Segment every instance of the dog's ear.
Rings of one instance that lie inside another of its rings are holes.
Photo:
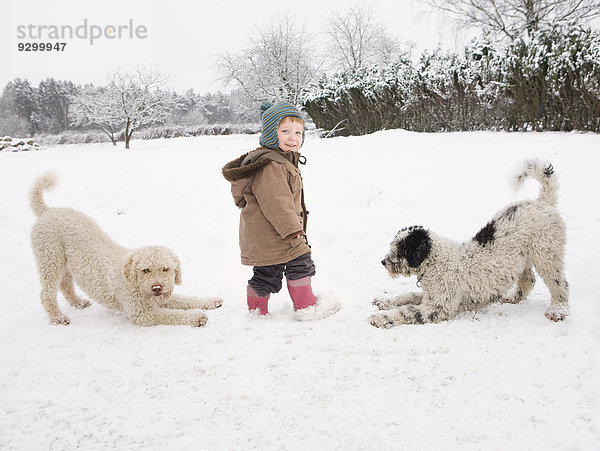
[[[173,252],[173,257],[175,276],[175,284],[177,285],[181,285],[182,281],[181,270],[181,264],[179,258]]]
[[[137,273],[135,270],[135,255],[133,252],[129,257],[124,265],[123,269],[123,273],[127,282],[132,286],[137,286]]]
[[[424,260],[428,257],[431,249],[431,239],[426,229],[418,228],[409,233],[404,240],[405,254],[409,267],[415,268],[419,267]]]

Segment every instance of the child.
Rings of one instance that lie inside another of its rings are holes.
[[[300,160],[299,150],[304,141],[304,123],[298,110],[288,102],[281,101],[272,105],[264,102],[261,106],[262,133],[260,139],[261,147],[230,162],[222,170],[224,177],[230,182],[235,203],[241,209],[239,235],[242,265],[253,265],[253,277],[248,281],[247,300],[249,311],[268,316],[268,301],[271,293],[278,293],[282,286],[282,277],[285,272],[288,290],[294,306],[294,317],[298,320],[312,320],[331,316],[339,310],[340,304],[326,305],[312,293],[311,278],[315,273],[315,266],[311,258],[311,251],[306,238],[307,211],[304,202],[303,184],[298,164]]]

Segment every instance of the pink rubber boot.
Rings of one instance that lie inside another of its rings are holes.
[[[311,284],[311,277],[307,276],[301,279],[293,280],[287,279],[288,290],[294,306],[294,319],[301,321],[310,321],[327,317],[336,313],[342,306],[338,303],[325,303],[322,299],[318,298],[313,294]]]
[[[258,295],[252,287],[248,285],[247,288],[247,301],[249,312],[255,312],[261,315],[268,315],[268,301],[271,295],[267,295],[266,297],[259,297]]]
[[[296,311],[316,304],[317,300],[316,296],[313,294],[311,284],[311,276],[307,276],[301,279],[293,280],[287,279],[287,287],[294,306],[294,310]]]

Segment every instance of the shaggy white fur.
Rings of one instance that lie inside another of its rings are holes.
[[[31,231],[31,244],[39,271],[41,288],[41,301],[52,323],[59,324],[69,324],[71,320],[60,311],[57,301],[59,288],[67,301],[74,307],[85,308],[92,304],[75,293],[74,282],[92,299],[109,308],[124,312],[134,324],[146,326],[161,324],[203,326],[208,318],[200,309],[213,309],[222,305],[222,300],[218,298],[201,299],[196,297],[177,295],[173,293],[174,285],[181,284],[180,260],[170,249],[160,246],[152,246],[131,250],[125,248],[112,241],[93,220],[76,210],[64,208],[48,208],[43,199],[43,192],[53,187],[56,183],[55,177],[48,173],[37,179],[30,192],[30,206],[38,218]]]
[[[420,324],[450,319],[461,311],[477,309],[492,302],[504,302],[517,303],[526,298],[535,284],[534,268],[550,290],[551,304],[545,315],[554,322],[564,319],[568,313],[568,284],[564,276],[564,257],[566,237],[566,226],[556,207],[558,183],[552,165],[535,160],[527,160],[513,179],[517,189],[529,177],[536,179],[542,185],[538,199],[515,203],[503,209],[469,242],[459,243],[440,237],[419,225],[402,229],[392,241],[390,251],[382,262],[392,277],[417,275],[423,293],[411,293],[387,299],[374,299],[373,304],[385,311],[371,316],[370,323],[377,327],[389,327],[401,324]],[[516,284],[514,292],[507,296],[508,291]]]

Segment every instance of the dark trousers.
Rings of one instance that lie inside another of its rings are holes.
[[[284,272],[287,279],[294,280],[309,276],[314,276],[316,272],[314,263],[311,258],[311,253],[309,252],[286,263],[266,266],[253,266],[253,277],[247,282],[260,297],[264,297],[271,293],[276,293],[280,291],[282,287],[282,280]]]

